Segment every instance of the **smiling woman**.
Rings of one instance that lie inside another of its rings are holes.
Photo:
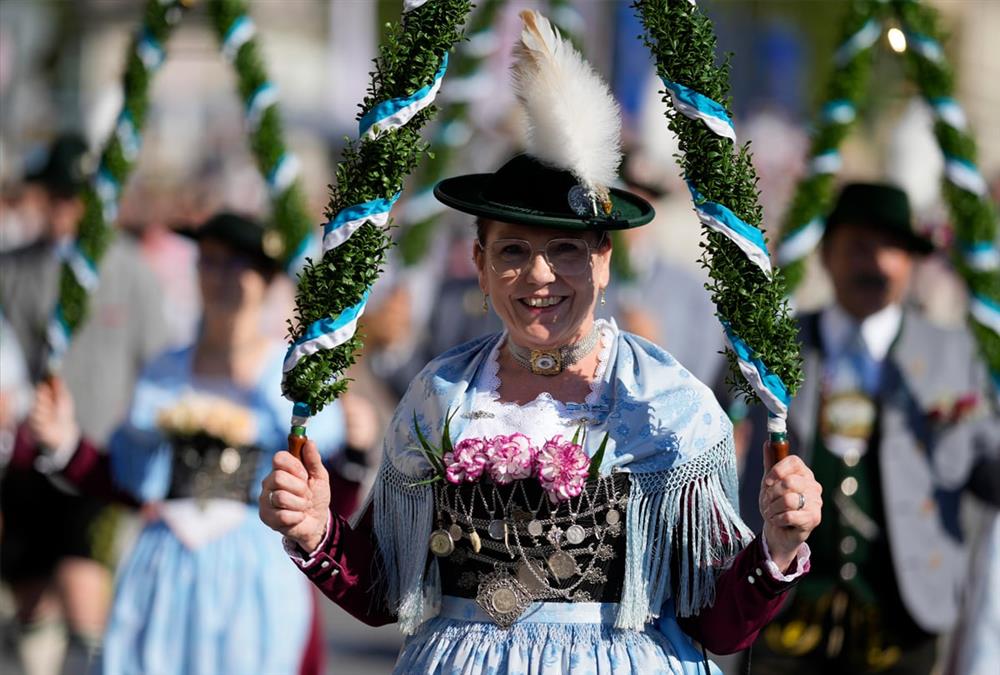
[[[477,218],[478,236],[472,250],[482,290],[503,322],[504,331],[460,346],[431,361],[409,387],[386,434],[382,463],[370,506],[353,527],[328,510],[329,486],[313,443],[307,445],[301,462],[285,452],[277,455],[260,504],[262,520],[285,535],[290,556],[326,595],[367,624],[397,622],[408,637],[395,672],[464,673],[579,672],[682,673],[700,670],[703,660],[690,635],[720,654],[746,647],[779,607],[783,590],[809,567],[805,538],[820,518],[819,487],[797,457],[776,464],[760,499],[767,524],[756,542],[737,514],[732,426],[710,392],[667,352],[593,315],[610,278],[611,244],[606,232],[648,224],[654,211],[641,197],[610,187],[620,161],[618,109],[603,81],[538,13],[523,11],[524,31],[516,54],[515,87],[531,126],[529,149],[493,173],[458,176],[438,183],[434,194],[445,204]]]

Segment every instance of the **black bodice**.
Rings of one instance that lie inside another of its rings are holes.
[[[489,594],[514,579],[520,587],[512,586],[529,601],[564,602],[619,602],[623,583],[626,547],[625,526],[629,482],[627,474],[617,473],[610,477],[588,481],[583,495],[553,506],[535,478],[518,481],[506,486],[496,486],[488,482],[461,485],[439,484],[436,490],[437,523],[430,548],[437,553],[451,552],[438,558],[444,594],[470,598],[489,603]]]

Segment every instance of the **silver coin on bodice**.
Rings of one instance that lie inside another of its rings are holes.
[[[577,573],[577,567],[575,559],[569,554],[563,551],[557,551],[548,557],[548,565],[554,576],[560,580],[566,580],[573,576]]]
[[[502,540],[505,538],[506,530],[506,523],[501,520],[495,519],[490,521],[488,528],[488,533],[490,537],[496,540]]]
[[[566,538],[569,543],[573,545],[577,545],[583,542],[586,536],[586,532],[584,528],[578,524],[574,524],[566,530]]]
[[[532,519],[528,524],[527,528],[528,534],[534,537],[538,537],[542,535],[544,530],[541,522],[536,519]]]
[[[620,512],[613,508],[609,509],[605,515],[605,522],[609,525],[614,525],[620,522]]]
[[[453,541],[457,543],[462,538],[463,534],[462,528],[457,524],[451,524],[448,529],[449,534]]]

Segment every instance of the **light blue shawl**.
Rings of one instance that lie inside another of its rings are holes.
[[[721,566],[753,539],[738,515],[736,462],[732,440],[732,425],[707,387],[696,379],[663,349],[630,333],[615,331],[597,405],[569,404],[570,412],[588,423],[585,448],[592,457],[607,431],[609,439],[601,469],[602,474],[623,470],[633,474],[627,516],[626,578],[615,627],[639,629],[659,615],[667,600],[672,600],[679,617],[694,614],[713,600],[715,576]],[[458,411],[451,423],[452,439],[459,440],[470,417],[478,376],[491,351],[503,335],[499,333],[466,343],[431,361],[412,382],[387,430],[383,461],[372,494],[376,538],[381,557],[380,575],[389,609],[397,613],[401,630],[408,635],[437,610],[441,592],[436,561],[427,562],[427,543],[434,523],[433,487],[415,484],[432,472],[422,454],[413,429],[415,415],[426,437],[437,443],[448,411]],[[681,556],[672,563],[679,577],[672,579],[671,553]]]

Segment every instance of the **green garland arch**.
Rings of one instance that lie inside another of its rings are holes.
[[[960,107],[954,98],[954,75],[941,47],[945,41],[937,11],[915,0],[852,0],[844,20],[842,45],[834,56],[834,67],[811,144],[811,172],[800,182],[782,226],[777,257],[784,268],[791,292],[802,279],[805,259],[822,235],[824,219],[832,205],[833,185],[839,165],[838,148],[852,128],[869,86],[873,52],[885,22],[895,17],[907,37],[906,64],[911,78],[935,113],[934,133],[947,163],[943,188],[956,233],[950,255],[971,296],[969,325],[988,366],[996,389],[1000,393],[1000,254],[997,250],[997,212],[976,165],[976,145]]]
[[[55,371],[70,339],[87,316],[90,292],[96,282],[99,266],[114,234],[114,225],[122,189],[131,174],[141,146],[141,133],[149,109],[149,89],[152,78],[166,57],[165,45],[192,2],[188,0],[147,0],[141,25],[129,47],[123,80],[124,101],[114,132],[104,145],[94,179],[82,191],[84,210],[78,226],[74,253],[62,264],[58,304],[49,330],[50,370]],[[231,58],[237,75],[239,92],[248,106],[259,91],[268,84],[266,71],[248,18],[246,0],[209,0],[207,7],[222,46],[235,26],[241,23],[246,30]],[[268,229],[276,234],[274,251],[291,267],[296,264],[312,230],[302,189],[296,178],[271,192],[272,211]],[[288,156],[283,140],[283,127],[273,94],[252,123],[248,118],[250,148],[263,175],[269,178]]]
[[[359,122],[386,100],[406,97],[433,82],[444,58],[461,36],[461,29],[471,8],[470,0],[410,0],[400,22],[390,25],[379,51],[368,92],[360,108]],[[341,244],[325,252],[320,260],[307,262],[299,277],[294,318],[289,321],[289,337],[294,344],[308,338],[310,328],[343,315],[352,308],[362,307],[369,289],[379,276],[389,245],[388,227],[366,222]],[[348,144],[336,169],[336,184],[332,186],[326,217],[332,221],[350,207],[378,200],[394,201],[405,180],[428,149],[419,132],[436,111],[433,106],[422,109],[404,125],[372,138],[366,136]],[[355,333],[335,347],[311,352],[284,373],[283,394],[296,403],[296,428],[345,391],[349,381],[338,377],[354,362],[363,342]]]
[[[711,281],[706,285],[716,306],[719,319],[750,348],[748,358],[761,363],[783,383],[789,398],[795,394],[802,379],[802,368],[795,323],[790,317],[784,278],[778,268],[768,276],[730,239],[716,231],[703,227],[706,235],[701,244],[703,251],[701,261],[708,271]],[[658,75],[664,80],[679,84],[702,95],[723,106],[729,116],[729,60],[715,64],[716,40],[711,21],[689,0],[639,0],[634,3],[646,32],[644,39],[655,57]],[[667,113],[670,128],[678,138],[684,177],[701,198],[696,198],[696,207],[709,201],[724,205],[745,223],[758,231],[762,215],[758,201],[757,180],[748,144],[738,148],[731,140],[719,136],[700,121],[692,119],[679,112],[671,96],[665,93],[663,99],[670,107]],[[728,348],[726,354],[730,367],[727,385],[750,401],[758,400],[757,391],[743,376],[736,353]]]

